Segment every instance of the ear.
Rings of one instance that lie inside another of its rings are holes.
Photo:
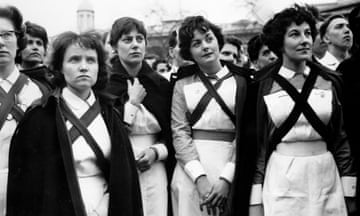
[[[321,40],[325,42],[327,44],[331,44],[331,42],[327,33],[325,33],[325,34]]]
[[[172,57],[172,59],[175,57],[174,54],[175,56],[174,52],[174,48],[173,47],[169,47],[168,53],[171,59]]]

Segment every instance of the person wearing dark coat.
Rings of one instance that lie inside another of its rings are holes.
[[[54,43],[54,51],[50,65],[56,73],[56,84],[59,88],[54,93],[50,95],[44,103],[36,105],[29,109],[17,129],[11,144],[9,166],[9,177],[7,211],[8,216],[34,215],[71,216],[106,216],[110,215],[129,216],[142,216],[141,194],[135,162],[126,129],[122,122],[120,114],[114,107],[114,98],[103,93],[107,80],[107,76],[104,50],[100,42],[89,33],[79,35],[72,32],[65,32],[57,37]]]
[[[115,105],[122,115],[122,119],[128,127],[131,143],[137,162],[137,166],[139,173],[144,213],[147,216],[165,216],[171,214],[171,202],[168,201],[168,186],[174,165],[174,151],[172,145],[170,125],[170,84],[165,78],[153,71],[149,65],[144,61],[146,42],[146,31],[142,22],[136,19],[129,17],[123,17],[116,20],[112,26],[110,34],[110,43],[115,51],[115,55],[111,61],[112,70],[107,91],[117,97],[118,103]]]
[[[51,91],[55,87],[52,82],[53,77],[53,73],[49,69],[44,63],[47,54],[48,40],[48,36],[45,28],[37,24],[28,21],[24,23],[25,29],[25,38],[24,43],[25,47],[19,50],[19,54],[17,56],[15,60],[19,63],[20,72],[28,76],[38,84],[41,88],[45,88],[46,90]]]
[[[343,85],[342,103],[343,107],[344,117],[344,124],[346,132],[348,136],[350,146],[355,160],[355,164],[357,169],[357,178],[359,179],[360,175],[359,169],[360,167],[360,149],[359,144],[360,142],[359,129],[358,125],[360,121],[360,100],[356,99],[356,96],[360,94],[360,75],[357,70],[360,66],[360,51],[359,47],[360,37],[360,5],[351,11],[349,15],[349,21],[350,27],[354,35],[354,45],[352,48],[353,53],[351,57],[343,61],[339,66],[337,70],[342,75]],[[359,180],[356,186],[357,192],[356,205],[357,213],[360,213],[360,198],[359,200],[360,187]],[[357,215],[355,212],[353,215]]]

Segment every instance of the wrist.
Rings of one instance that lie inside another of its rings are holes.
[[[195,186],[196,185],[205,178],[207,177],[205,176],[207,175],[203,174],[199,176],[195,179],[194,184],[195,182]]]
[[[155,155],[155,157],[154,161],[157,161],[159,157],[159,154],[156,148],[151,146],[151,147],[148,148],[153,151]]]
[[[223,177],[219,177],[219,180],[221,180],[226,183],[230,186],[231,186],[231,182],[225,178]]]

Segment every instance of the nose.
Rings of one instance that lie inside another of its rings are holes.
[[[84,61],[83,60],[80,64],[79,68],[80,72],[87,72],[88,70],[88,66],[86,62]]]
[[[275,61],[277,59],[276,55],[272,52],[270,52],[269,57],[270,62],[271,61]]]

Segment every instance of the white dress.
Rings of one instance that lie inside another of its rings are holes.
[[[8,167],[8,160],[10,144],[11,139],[14,133],[18,123],[12,116],[10,113],[5,121],[3,126],[0,130],[0,216],[5,215],[6,211],[6,193],[7,189]],[[38,86],[29,79],[28,81],[21,90],[17,96],[17,102],[20,108],[24,111],[36,100],[41,98],[42,94]],[[0,79],[0,86],[5,92],[9,92],[11,88],[18,78],[20,73],[16,67],[13,72],[5,79]],[[0,104],[1,107],[1,101]]]
[[[262,196],[265,216],[346,216],[347,214],[342,186],[338,170],[332,154],[328,152],[312,155],[309,151],[309,155],[297,156],[281,153],[275,150],[272,154],[268,162],[266,169]],[[319,77],[317,83],[321,82],[323,84],[316,84],[309,95],[308,102],[320,119],[326,124],[329,122],[332,112],[333,94],[331,90],[331,83]],[[272,92],[264,97],[268,112],[275,126],[279,127],[283,123],[290,113],[295,103],[285,90],[280,89]],[[282,139],[282,144],[285,144],[290,150],[295,145],[300,142],[307,145],[315,145],[323,141],[321,137],[313,127],[309,123],[302,113],[296,123]],[[282,67],[279,73],[285,75],[290,73],[288,70]]]
[[[125,107],[124,121],[130,125],[130,139],[135,158],[137,161],[139,153],[148,148],[153,147],[157,150],[159,158],[153,163],[149,169],[144,172],[138,172],[139,176],[139,183],[140,183],[144,216],[166,216],[168,209],[168,198],[167,185],[168,185],[166,172],[164,164],[162,160],[166,159],[168,154],[166,146],[157,139],[157,135],[161,130],[160,126],[154,115],[147,110],[142,104],[138,108],[126,102]]]
[[[206,210],[201,212],[199,206],[200,202],[199,195],[194,182],[199,173],[206,175],[212,185],[222,176],[231,182],[233,177],[234,167],[234,163],[235,140],[224,140],[208,139],[192,137],[186,128],[190,127],[187,122],[181,122],[179,119],[185,120],[184,116],[186,112],[192,112],[195,108],[200,100],[207,90],[203,83],[195,75],[178,81],[176,84],[174,91],[172,113],[172,126],[176,156],[178,162],[175,168],[171,185],[173,210],[174,216],[208,216]],[[234,133],[235,127],[231,120],[223,111],[213,97],[201,117],[192,127],[192,131],[204,131],[207,133]],[[236,84],[234,77],[230,77],[224,81],[218,90],[219,94],[232,112],[234,112],[235,106]],[[188,158],[187,152],[182,153],[180,152],[187,148],[191,151],[195,151],[197,156],[193,158]],[[222,76],[228,72],[227,68],[224,68],[216,74]],[[185,103],[184,111],[174,106],[179,103]],[[181,101],[183,97],[186,101]],[[175,140],[182,139],[179,141]]]
[[[99,207],[99,205],[108,205],[109,199],[109,194],[106,192],[107,188],[107,183],[100,169],[96,164],[96,158],[95,154],[83,136],[79,136],[72,145],[72,149],[74,157],[74,164],[77,175],[81,193],[81,195],[87,214],[91,213]],[[87,128],[90,133],[96,141],[106,158],[109,159],[111,150],[110,136],[108,132],[107,127],[100,113]],[[92,91],[90,95],[86,101],[73,94],[68,88],[64,88],[62,94],[66,104],[78,119],[97,101]],[[69,131],[72,127],[72,124],[68,121],[66,121],[66,126]]]

